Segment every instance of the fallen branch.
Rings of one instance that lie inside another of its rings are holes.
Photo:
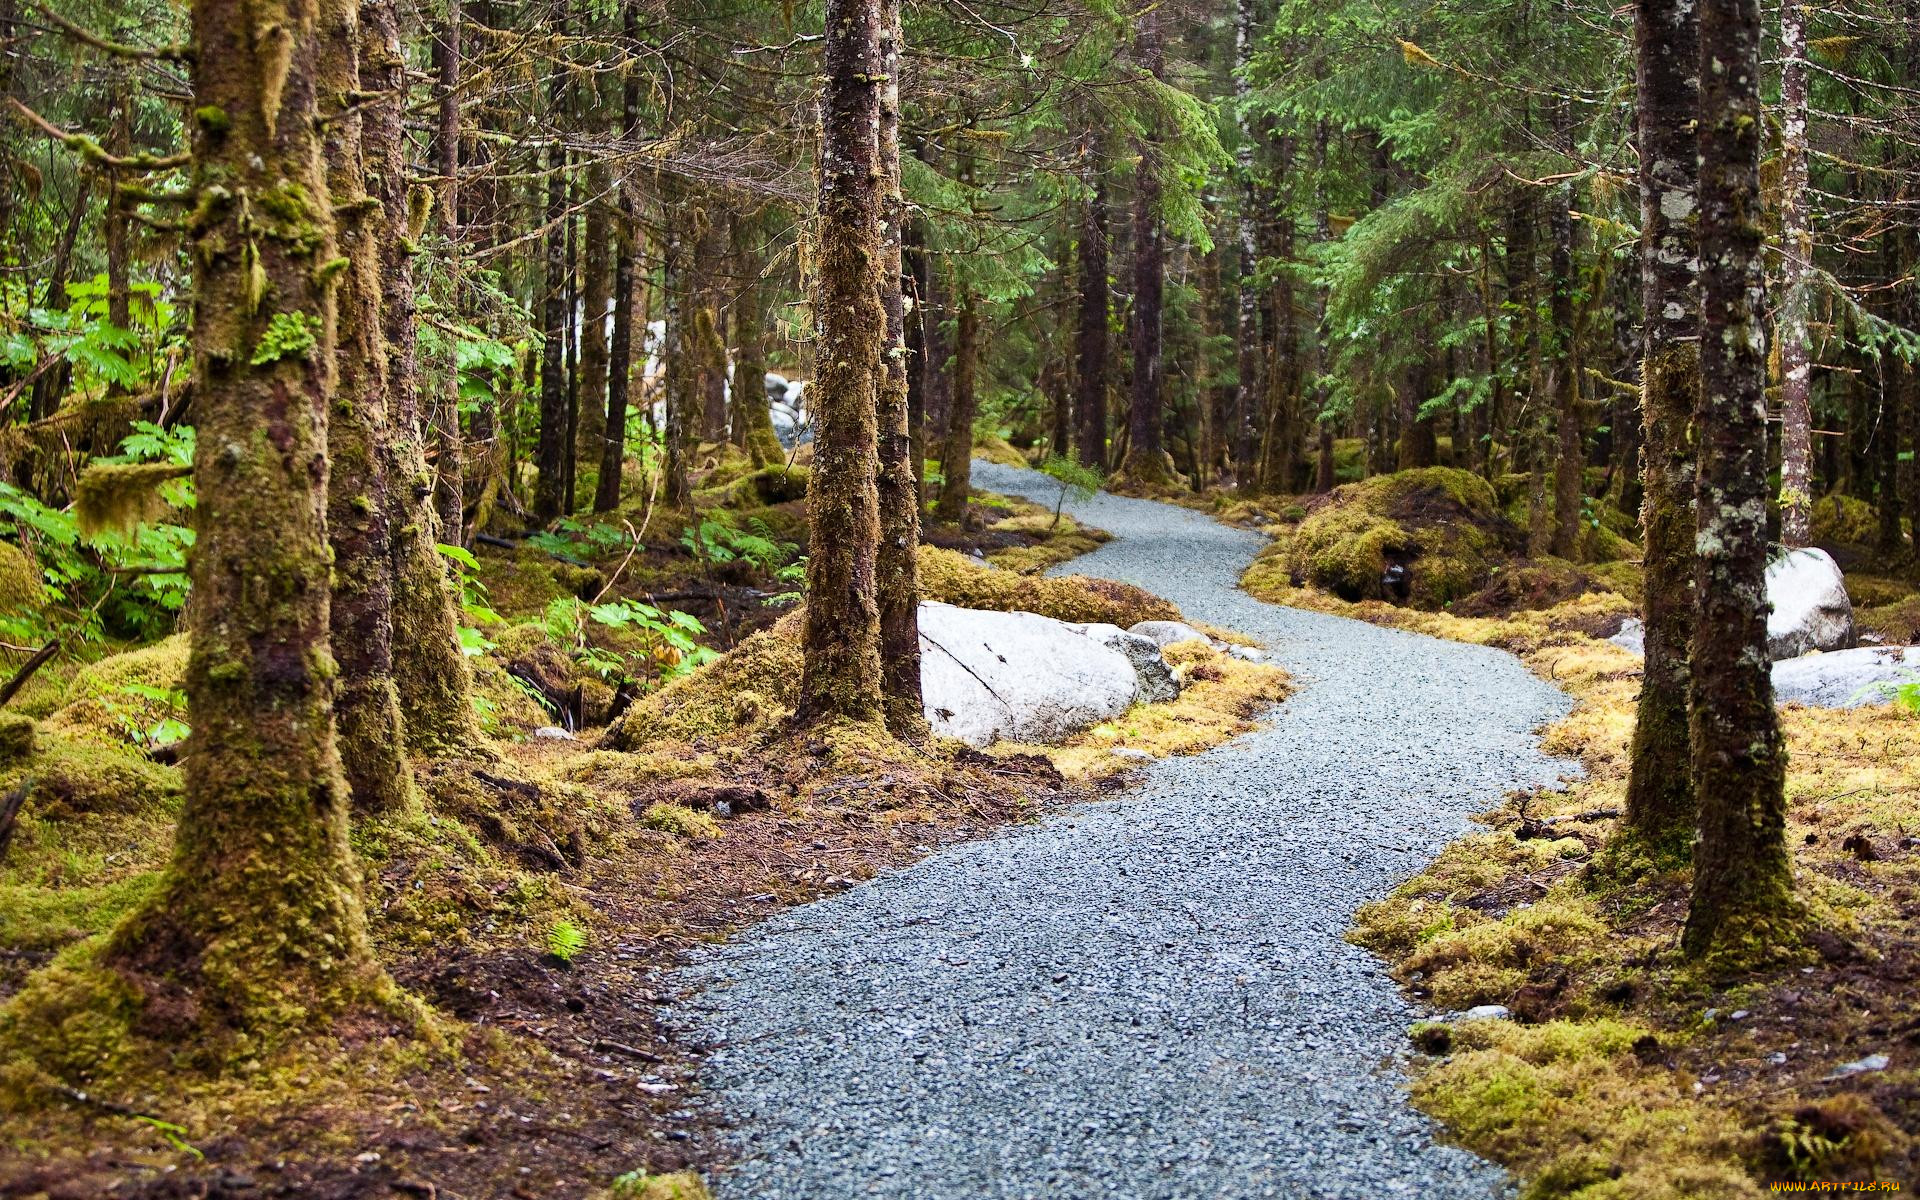
[[[38,670],[56,654],[61,644],[58,638],[42,647],[19,668],[4,686],[0,686],[0,707],[4,705],[13,698]]]

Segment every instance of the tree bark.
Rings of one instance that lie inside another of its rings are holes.
[[[1640,0],[1636,21],[1638,118],[1642,235],[1640,255],[1643,323],[1642,375],[1644,586],[1641,609],[1645,630],[1645,657],[1636,717],[1622,838],[1664,862],[1685,861],[1696,824],[1688,726],[1689,646],[1694,620],[1692,591],[1694,462],[1688,430],[1699,389],[1699,311],[1695,288],[1699,266],[1695,227],[1698,147],[1690,127],[1698,111],[1699,28],[1693,0]]]
[[[1431,467],[1437,463],[1437,438],[1432,417],[1422,415],[1421,409],[1432,388],[1432,364],[1422,355],[1409,364],[1402,378],[1397,397],[1400,423],[1400,434],[1397,451],[1397,470]]]
[[[1106,469],[1107,388],[1110,294],[1105,179],[1092,137],[1083,141],[1083,158],[1089,178],[1090,193],[1083,206],[1079,250],[1079,293],[1074,410],[1077,431],[1075,447],[1080,462],[1102,472]]]
[[[384,212],[376,198],[363,194],[372,167],[363,157],[363,114],[350,108],[333,115],[322,132],[328,187],[340,219],[337,248],[346,261],[336,292],[335,401],[327,428],[327,455],[330,467],[326,525],[333,556],[330,634],[339,673],[333,703],[341,760],[356,812],[384,813],[409,808],[414,798],[394,671],[393,612],[395,581],[391,522],[396,506],[393,488],[398,465],[389,409],[389,358],[382,325]],[[361,72],[361,23],[357,12],[345,2],[321,10],[332,21],[320,30],[319,77],[324,96],[344,96],[367,91]],[[369,32],[370,75],[378,76],[378,56],[385,48]]]
[[[909,363],[905,346],[905,308],[902,288],[905,203],[901,191],[899,79],[903,37],[899,0],[881,0],[881,72],[885,80],[880,90],[876,156],[880,168],[879,245],[876,274],[877,293],[884,317],[882,369],[877,385],[878,474],[877,495],[880,535],[876,571],[880,655],[886,727],[896,736],[919,741],[928,732],[922,704],[917,565],[919,522],[918,474],[909,417]]]
[[[1578,332],[1575,326],[1573,260],[1575,234],[1571,217],[1571,185],[1557,188],[1548,219],[1553,243],[1550,253],[1550,320],[1553,327],[1554,355],[1551,373],[1556,441],[1554,456],[1554,525],[1550,548],[1553,555],[1574,561],[1579,555],[1586,448],[1579,405],[1580,389]]]
[[[567,305],[569,285],[566,257],[568,216],[567,211],[566,156],[563,142],[557,136],[547,150],[545,220],[549,225],[543,241],[539,423],[535,454],[536,480],[531,513],[543,525],[563,515],[566,508],[566,468],[568,444],[568,378],[566,352],[570,315]],[[561,112],[566,74],[556,62],[548,86],[549,112]],[[564,18],[556,15],[556,23],[564,32]]]
[[[1688,955],[1751,964],[1791,941],[1797,916],[1785,839],[1785,748],[1774,704],[1766,637],[1767,479],[1764,232],[1759,168],[1763,113],[1760,99],[1761,23],[1759,0],[1701,0],[1700,10],[1700,237],[1703,307],[1700,348],[1702,387],[1696,406],[1698,446],[1695,594],[1698,623],[1692,647],[1691,728],[1699,826],[1691,904],[1682,942]]]
[[[1782,290],[1777,317],[1777,335],[1780,341],[1782,422],[1780,507],[1782,543],[1790,547],[1806,546],[1811,540],[1811,371],[1808,314],[1812,245],[1808,211],[1808,100],[1807,9],[1803,0],[1782,0],[1780,7],[1782,136],[1781,149],[1782,176],[1781,235]]]
[[[766,388],[765,329],[762,235],[755,220],[739,216],[733,223],[733,254],[739,276],[732,315],[735,362],[732,379],[732,440],[748,452],[752,465],[757,468],[781,462],[785,456],[773,427]]]
[[[624,469],[630,393],[635,356],[634,345],[636,278],[634,268],[636,249],[634,230],[637,220],[628,183],[621,183],[619,195],[620,212],[614,226],[615,248],[615,271],[612,296],[613,313],[609,352],[609,376],[606,421],[600,448],[600,461],[593,508],[595,512],[610,512],[618,507]]]
[[[952,523],[964,518],[969,499],[973,427],[977,414],[976,373],[978,350],[978,321],[973,298],[963,287],[959,293],[952,358],[952,393],[941,463],[942,484],[935,510],[936,520]]]
[[[596,465],[600,460],[605,434],[610,355],[608,321],[612,294],[612,211],[607,196],[613,184],[605,164],[594,163],[587,172],[587,205],[583,251],[582,316],[580,331],[580,367],[577,406],[576,460]]]
[[[459,171],[461,158],[462,0],[447,0],[445,23],[435,45],[439,51],[438,144],[441,218],[450,243],[461,237]],[[449,365],[445,385],[433,402],[430,422],[434,452],[433,505],[441,540],[456,545],[465,545],[465,449],[460,420],[458,372]],[[459,698],[464,710],[470,710],[470,671],[462,656],[458,674],[467,681]],[[389,206],[390,219],[405,219],[405,189],[396,182],[392,188],[402,202],[398,210]],[[432,574],[444,576],[445,568],[431,544],[426,549],[433,554]],[[457,723],[476,733],[478,727],[469,711]],[[457,290],[460,266],[457,254],[451,266]],[[408,335],[408,355],[414,355],[415,339]],[[414,422],[406,426],[410,440],[416,437]],[[408,314],[411,321],[411,281],[408,285]],[[403,702],[406,697],[403,672]]]
[[[177,1037],[182,1024],[244,1030],[254,1052],[356,1006],[395,998],[371,951],[348,834],[348,797],[335,742],[326,520],[328,419],[334,396],[335,302],[323,265],[335,261],[336,245],[315,105],[319,30],[349,27],[337,0],[303,9],[274,7],[278,37],[262,39],[259,6],[235,0],[194,0],[195,185],[202,195],[275,197],[270,215],[232,201],[209,203],[193,231],[197,531],[189,572],[193,589],[186,688],[192,732],[172,859],[158,888],[110,934],[102,957],[147,996],[174,996],[167,1019]]]
[[[1132,362],[1127,451],[1121,472],[1134,484],[1150,487],[1167,487],[1175,483],[1173,465],[1163,446],[1162,421],[1164,413],[1163,302],[1165,275],[1165,240],[1158,212],[1161,193],[1158,156],[1152,143],[1141,142],[1134,197],[1134,289],[1130,329]],[[1156,78],[1164,78],[1165,67],[1158,5],[1150,5],[1137,16],[1136,51],[1141,68]]]
[[[888,330],[880,295],[882,173],[877,134],[881,118],[882,44],[890,29],[881,0],[830,0],[826,3],[816,294],[816,376],[810,392],[817,447],[809,485],[810,546],[803,677],[798,714],[803,723],[881,722],[884,713],[876,575],[880,536],[877,408]]]

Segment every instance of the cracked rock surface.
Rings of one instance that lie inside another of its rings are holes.
[[[1541,754],[1532,730],[1564,714],[1571,702],[1507,654],[1262,603],[1237,589],[1238,576],[1264,540],[1181,508],[1102,494],[1067,510],[1116,538],[1066,569],[1138,584],[1175,601],[1188,617],[1252,635],[1293,675],[1299,690],[1272,713],[1270,726],[1203,755],[1146,763],[1138,789],[967,845],[761,924],[687,969],[680,981],[703,990],[679,1015],[692,1035],[718,1044],[704,1071],[708,1097],[736,1130],[740,1162],[715,1182],[721,1197],[1041,1198],[1491,1197],[1508,1188],[1501,1170],[1436,1140],[1434,1126],[1408,1105],[1397,1065],[1414,1012],[1374,957],[1342,940],[1355,908],[1416,869],[1508,789],[1552,782],[1571,767]],[[1059,485],[1037,473],[975,462],[975,485],[1053,503]]]

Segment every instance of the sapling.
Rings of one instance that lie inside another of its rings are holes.
[[[1059,482],[1060,490],[1049,529],[1057,528],[1066,500],[1070,495],[1077,500],[1087,500],[1099,491],[1104,478],[1100,471],[1079,461],[1077,452],[1070,452],[1066,455],[1049,454],[1040,467],[1042,472]]]

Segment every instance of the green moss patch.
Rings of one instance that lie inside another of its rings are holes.
[[[1384,578],[1390,566],[1407,571],[1408,601],[1422,608],[1437,608],[1485,587],[1495,567],[1520,550],[1520,532],[1501,510],[1491,486],[1476,474],[1451,468],[1435,467],[1378,476],[1338,488],[1300,524],[1290,543],[1288,566],[1291,575],[1349,600],[1394,598]]]

